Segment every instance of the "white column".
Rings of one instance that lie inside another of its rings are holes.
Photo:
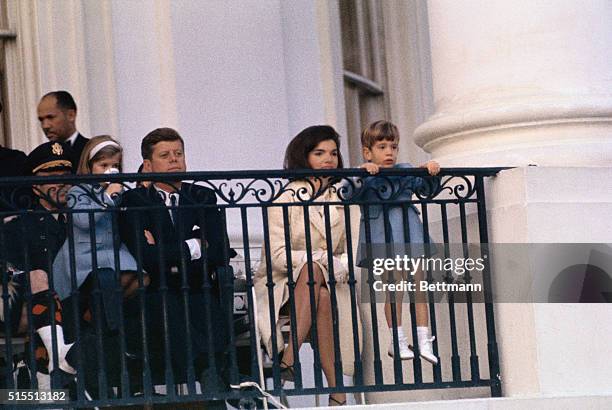
[[[514,1],[492,0],[437,0],[428,3],[431,50],[434,114],[415,131],[415,141],[444,166],[517,166],[522,168],[505,171],[488,181],[487,205],[491,243],[610,243],[610,180],[612,151],[612,2],[604,0],[520,0]],[[495,306],[497,337],[499,347],[502,389],[505,396],[559,396],[575,394],[609,394],[612,374],[603,358],[610,355],[609,338],[611,329],[606,320],[611,314],[610,304],[524,304],[500,303]],[[493,286],[501,290],[513,288],[502,280],[516,277],[517,269],[511,267],[493,271]],[[540,167],[525,167],[531,163]]]
[[[439,0],[428,3],[431,40],[433,87],[436,113],[416,130],[416,142],[446,166],[479,165],[538,165],[573,166],[609,165],[612,154],[612,36],[612,3],[605,0],[578,1],[488,0]]]

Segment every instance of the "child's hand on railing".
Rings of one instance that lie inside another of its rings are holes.
[[[440,166],[437,162],[432,160],[420,166],[421,168],[425,168],[427,169],[429,174],[433,176],[437,175],[440,171]]]
[[[368,162],[363,164],[359,167],[365,169],[369,174],[373,175],[377,174],[380,170],[379,164],[378,166],[377,164],[370,162]]]

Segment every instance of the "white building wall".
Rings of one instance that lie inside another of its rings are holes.
[[[218,2],[187,1],[172,2],[172,32],[175,45],[175,58],[177,94],[178,128],[190,144],[187,149],[191,169],[207,170],[252,169],[268,165],[276,169],[288,137],[288,113],[280,3],[276,1]]]
[[[612,345],[608,342],[612,331],[612,306],[608,303],[500,303],[495,305],[497,334],[500,356],[502,389],[505,396],[562,396],[575,394],[612,395],[612,370],[607,359],[612,356]],[[488,183],[487,199],[492,243],[516,243],[531,244],[612,243],[612,168],[600,167],[527,167],[503,171]],[[491,276],[497,294],[506,294],[515,288],[537,282],[544,273],[538,272],[537,265],[532,260],[525,266],[526,261],[518,261],[512,266],[496,266]],[[547,267],[559,264],[563,268],[564,259],[546,261]],[[575,263],[584,264],[589,262],[576,258]]]
[[[110,0],[82,3],[82,13],[84,30],[82,39],[84,51],[87,95],[81,97],[77,102],[79,109],[78,121],[80,129],[88,136],[107,134],[115,136],[119,136],[117,105],[117,94],[114,65],[114,54],[112,36],[112,17]],[[89,129],[85,128],[83,119],[89,117]]]
[[[192,170],[222,170],[280,168],[285,148],[290,138],[306,126],[329,122],[330,115],[326,110],[324,87],[330,74],[322,66],[318,14],[322,5],[315,2],[301,1],[287,3],[278,1],[206,2],[188,0],[168,2],[143,0],[134,2],[114,1],[112,5],[113,21],[114,60],[118,105],[119,134],[127,149],[127,169],[138,167],[140,139],[149,131],[160,126],[176,127],[186,140],[188,167]]]
[[[28,82],[29,100],[19,101],[11,90],[11,101],[15,102],[11,114],[11,123],[26,124],[31,130],[25,143],[14,144],[27,150],[46,140],[36,120],[36,105],[42,93],[63,88],[73,94],[79,108],[77,127],[87,136],[102,134],[116,135],[125,147],[125,169],[134,172],[141,162],[139,148],[142,137],[158,126],[176,127],[187,141],[188,166],[192,170],[215,170],[281,168],[285,146],[290,139],[307,125],[330,123],[343,134],[345,130],[337,2],[303,0],[288,2],[275,0],[230,2],[149,0],[56,1],[33,0],[29,2],[10,2],[9,17],[17,27],[19,41],[16,47],[10,47],[9,61]]]

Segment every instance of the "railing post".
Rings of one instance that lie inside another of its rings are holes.
[[[477,203],[478,213],[479,233],[481,248],[484,244],[484,253],[482,256],[484,260],[483,283],[485,291],[485,309],[488,344],[488,356],[491,385],[491,393],[493,397],[501,397],[502,393],[500,374],[498,346],[497,345],[493,301],[491,300],[492,290],[490,264],[490,259],[488,249],[489,244],[484,183],[483,176],[477,174],[476,179]]]

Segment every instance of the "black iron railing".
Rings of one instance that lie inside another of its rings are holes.
[[[61,368],[57,330],[60,305],[66,343],[76,342],[68,358],[78,377],[54,371],[49,383],[54,388],[73,386],[69,402],[53,403],[52,407],[84,407],[225,400],[262,406],[262,393],[252,384],[275,396],[449,388],[490,387],[492,396],[501,396],[493,304],[485,297],[491,290],[490,264],[484,246],[477,249],[484,262],[481,270],[458,277],[443,268],[442,283],[481,283],[482,292],[426,292],[429,328],[434,335],[433,352],[440,360],[434,367],[419,357],[415,303],[416,292],[410,292],[408,332],[416,355],[412,361],[399,361],[398,331],[393,331],[395,360],[385,355],[387,324],[380,320],[385,298],[396,294],[375,290],[374,258],[395,258],[398,250],[387,245],[394,242],[393,218],[400,214],[402,236],[420,245],[418,256],[409,244],[401,250],[423,258],[450,258],[456,243],[465,259],[475,252],[467,245],[488,243],[484,180],[501,170],[497,168],[445,169],[434,179],[420,169],[387,169],[374,179],[361,170],[196,172],[183,174],[133,174],[13,178],[0,181],[0,253],[4,339],[2,388],[41,389],[35,371],[47,372],[34,317],[32,297],[41,285],[34,271],[45,271],[52,293],[62,277],[68,288],[59,305],[49,303],[52,332],[52,368]],[[313,362],[303,362],[297,348],[290,359],[281,354],[288,343],[299,345],[299,317],[309,317],[308,343],[313,351]],[[329,297],[331,332],[324,341],[326,315],[319,316],[320,296]],[[179,202],[168,205],[152,184],[165,182],[165,190],[177,192]],[[384,223],[384,239],[376,239],[371,214],[378,211]],[[415,240],[409,214],[419,210],[423,233]],[[102,184],[123,184],[124,193],[106,196]],[[308,295],[299,305],[300,271],[302,265]],[[440,272],[425,268],[425,279],[433,283]],[[335,375],[335,387],[327,386],[322,370]],[[125,256],[127,251],[136,264],[124,270]],[[355,228],[360,212],[364,220],[361,234]],[[396,305],[391,303],[392,321],[397,328]],[[343,384],[343,374],[353,375],[351,386]],[[326,368],[332,346],[333,369]],[[127,271],[131,280],[131,292],[124,283]],[[79,252],[84,248],[90,250],[85,260]],[[305,374],[311,374],[315,382],[307,384]],[[244,306],[234,307],[235,294]],[[299,316],[304,304],[308,307],[306,316]],[[191,253],[198,242],[201,255]],[[282,363],[293,362],[290,373]],[[362,353],[368,344],[372,355]],[[190,181],[179,188],[176,181]],[[109,248],[112,262],[105,261]]]

